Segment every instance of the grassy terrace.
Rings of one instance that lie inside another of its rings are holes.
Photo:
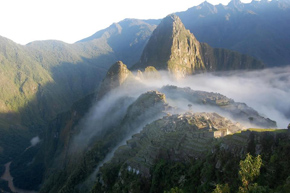
[[[246,129],[250,131],[261,132],[275,132],[280,133],[287,132],[287,129],[280,129],[266,128],[268,129],[260,128],[248,128],[250,129]]]
[[[269,132],[282,133],[287,132],[287,129],[283,129],[267,128],[248,128],[248,129],[241,131],[239,131],[235,133],[234,133],[230,135],[237,134],[247,131],[262,132]]]

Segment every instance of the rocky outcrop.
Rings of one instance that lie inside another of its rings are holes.
[[[114,64],[111,67],[108,71],[105,78],[104,79],[100,86],[98,93],[98,97],[99,99],[101,98],[107,93],[113,89],[118,87],[123,84],[128,77],[132,74],[130,70],[128,70],[127,66],[121,61],[119,61]]]

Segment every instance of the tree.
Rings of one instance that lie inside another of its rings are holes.
[[[171,188],[171,190],[169,191],[164,191],[164,193],[183,193],[183,190],[178,188],[179,187],[174,187],[176,188]]]
[[[262,160],[260,155],[259,155],[255,158],[254,158],[248,153],[244,161],[242,160],[240,161],[240,165],[239,176],[242,182],[242,186],[240,187],[239,188],[239,192],[242,193],[254,192],[254,190],[257,190],[261,188],[256,184],[253,184],[253,182],[260,174],[260,169],[262,165]]]
[[[230,193],[230,189],[228,185],[228,184],[223,185],[221,184],[217,184],[216,187],[212,193]]]

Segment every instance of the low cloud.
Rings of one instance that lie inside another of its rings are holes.
[[[249,106],[255,109],[262,115],[276,121],[279,128],[286,128],[286,127],[290,121],[290,91],[289,87],[290,83],[290,67],[285,67],[283,68],[274,68],[257,71],[252,71],[248,72],[244,71],[240,71],[220,73],[199,74],[185,79],[180,82],[179,85],[191,87],[194,90],[200,90],[219,93],[233,99],[237,102],[245,102]]]
[[[118,125],[125,115],[127,109],[141,94],[151,90],[160,90],[161,87],[167,85],[174,85],[180,87],[189,87],[193,90],[198,90],[219,93],[238,102],[243,102],[258,111],[259,114],[265,117],[276,121],[279,128],[286,128],[290,119],[290,67],[274,68],[257,71],[240,71],[212,73],[199,74],[181,79],[177,81],[169,77],[167,72],[160,72],[162,79],[146,79],[142,80],[138,78],[118,88],[113,90],[109,93],[100,101],[95,104],[85,118],[81,121],[80,128],[80,132],[74,139],[74,144],[82,148],[87,146],[93,138],[101,133],[110,127]],[[182,110],[188,110],[187,106],[189,102],[182,99],[178,100],[169,100],[168,101],[170,105],[175,106]],[[205,109],[209,107],[205,107],[196,105],[192,107],[194,111],[217,112],[224,116],[231,117],[222,111],[218,112],[218,108]]]
[[[34,137],[30,140],[31,146],[32,147],[37,145],[40,141],[40,140],[39,136],[35,136],[37,137]]]

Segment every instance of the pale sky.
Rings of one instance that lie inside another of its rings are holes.
[[[145,0],[141,1],[135,0],[52,0],[0,0],[0,35],[10,39],[19,44],[26,44],[32,41],[52,39],[59,40],[69,43],[73,43],[89,36],[100,30],[109,26],[114,22],[118,22],[126,18],[149,19],[159,19],[164,17],[173,12],[184,11],[191,7],[198,5],[205,0]],[[221,3],[227,5],[230,0],[206,0],[210,3],[215,4]],[[241,0],[245,3],[248,3],[252,0]]]

